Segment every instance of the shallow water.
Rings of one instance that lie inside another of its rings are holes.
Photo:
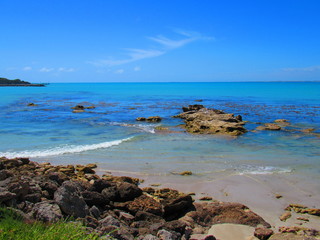
[[[193,180],[208,180],[228,174],[299,174],[320,182],[320,140],[319,135],[302,133],[300,129],[315,128],[319,134],[320,124],[320,83],[90,83],[52,84],[42,88],[24,87],[0,87],[1,103],[0,156],[12,157],[25,156],[37,161],[48,161],[59,164],[98,163],[101,169],[146,175],[170,176],[176,172],[188,170],[194,173]],[[248,130],[254,130],[261,123],[270,122],[280,118],[288,119],[291,124],[286,131],[271,131],[249,132],[237,138],[218,135],[193,135],[185,133],[176,126],[183,121],[170,117],[181,112],[181,107],[191,104],[199,104],[199,99],[203,100],[200,104],[228,112],[242,115]],[[157,115],[163,117],[163,122],[155,124],[136,122],[136,117],[147,117]],[[88,106],[94,105],[96,109],[89,109],[84,113],[72,113],[72,107],[78,104]],[[155,126],[169,126],[173,132],[157,132]],[[38,105],[34,107],[27,106],[30,101]]]

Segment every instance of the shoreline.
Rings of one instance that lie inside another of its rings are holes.
[[[191,180],[192,176],[179,176],[175,175],[169,176],[160,176],[124,173],[120,171],[101,171],[98,165],[97,173],[101,175],[106,172],[110,173],[114,176],[127,176],[141,179],[144,181],[138,186],[143,187],[152,187],[156,189],[167,188],[175,189],[184,193],[194,193],[193,198],[198,202],[203,202],[198,199],[205,197],[210,197],[214,200],[225,202],[234,202],[244,204],[272,225],[272,229],[276,232],[280,227],[287,226],[301,226],[320,230],[320,217],[314,216],[308,216],[310,222],[303,222],[296,219],[298,217],[305,217],[305,214],[292,214],[292,217],[285,221],[282,221],[278,218],[285,212],[285,208],[291,204],[301,204],[313,208],[319,208],[320,198],[320,192],[314,192],[315,186],[310,186],[309,182],[305,182],[300,179],[298,180],[296,174],[283,174],[279,173],[255,175],[246,174],[238,175],[230,175],[212,180],[196,181]],[[174,180],[179,178],[179,182]]]

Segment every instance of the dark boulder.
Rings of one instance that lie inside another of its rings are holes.
[[[129,183],[125,182],[121,182],[123,183],[117,183],[117,188],[119,193],[119,197],[118,201],[123,202],[130,201],[139,196],[142,195],[142,190],[134,184]]]
[[[63,216],[60,209],[58,205],[52,201],[48,202],[44,201],[45,202],[39,202],[35,204],[34,205],[32,209],[32,214],[35,219],[40,221],[47,222],[55,222],[63,218]]]
[[[54,198],[55,202],[59,205],[63,213],[76,217],[81,217],[81,218],[85,217],[88,213],[88,207],[86,203],[81,195],[80,188],[79,184],[73,181],[65,181],[57,190],[54,194]]]

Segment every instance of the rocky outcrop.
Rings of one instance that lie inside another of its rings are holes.
[[[241,204],[216,202],[204,203],[194,203],[192,197],[169,188],[158,189],[150,188],[139,189],[138,184],[141,180],[127,177],[118,177],[107,175],[100,177],[96,175],[94,169],[97,165],[53,166],[48,163],[39,164],[24,158],[9,159],[0,157],[0,201],[3,206],[13,207],[36,220],[46,222],[53,222],[70,217],[80,220],[90,229],[98,233],[102,236],[107,235],[117,239],[188,239],[193,232],[205,232],[214,223],[237,223],[255,226],[261,224],[270,227],[262,218],[252,212],[245,206]]]
[[[244,123],[240,115],[236,116],[233,114],[229,114],[224,112],[220,110],[212,109],[208,109],[201,105],[189,105],[189,107],[184,107],[183,110],[184,112],[173,117],[178,118],[184,119],[185,123],[184,127],[187,131],[191,133],[208,134],[226,134],[236,136],[243,134],[248,131],[244,127]]]
[[[153,123],[161,122],[162,120],[163,119],[159,116],[152,116],[147,118],[143,117],[140,117],[136,118],[136,121],[145,121]]]

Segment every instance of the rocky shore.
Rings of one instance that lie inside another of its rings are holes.
[[[209,134],[227,134],[235,136],[238,136],[248,131],[244,127],[245,122],[242,121],[242,117],[240,115],[236,116],[233,114],[226,113],[220,110],[214,109],[210,109],[206,108],[202,105],[195,104],[197,105],[190,105],[187,107],[183,107],[183,113],[182,113],[173,117],[183,119],[185,122],[184,128],[190,133]]]
[[[220,226],[224,224],[239,224],[256,228],[254,232],[256,239],[318,239],[320,233],[316,230],[299,227],[282,227],[278,233],[273,234],[270,224],[243,204],[217,201],[194,202],[190,194],[185,194],[169,188],[138,188],[141,179],[108,175],[98,176],[95,172],[96,164],[80,165],[54,166],[49,163],[35,163],[26,158],[9,159],[2,157],[0,161],[0,205],[12,208],[27,220],[36,220],[50,223],[63,219],[73,218],[83,223],[89,231],[98,233],[102,238],[111,237],[118,239],[217,239],[209,230],[212,226]],[[309,209],[303,206],[289,205],[290,210],[320,216],[320,209]]]

